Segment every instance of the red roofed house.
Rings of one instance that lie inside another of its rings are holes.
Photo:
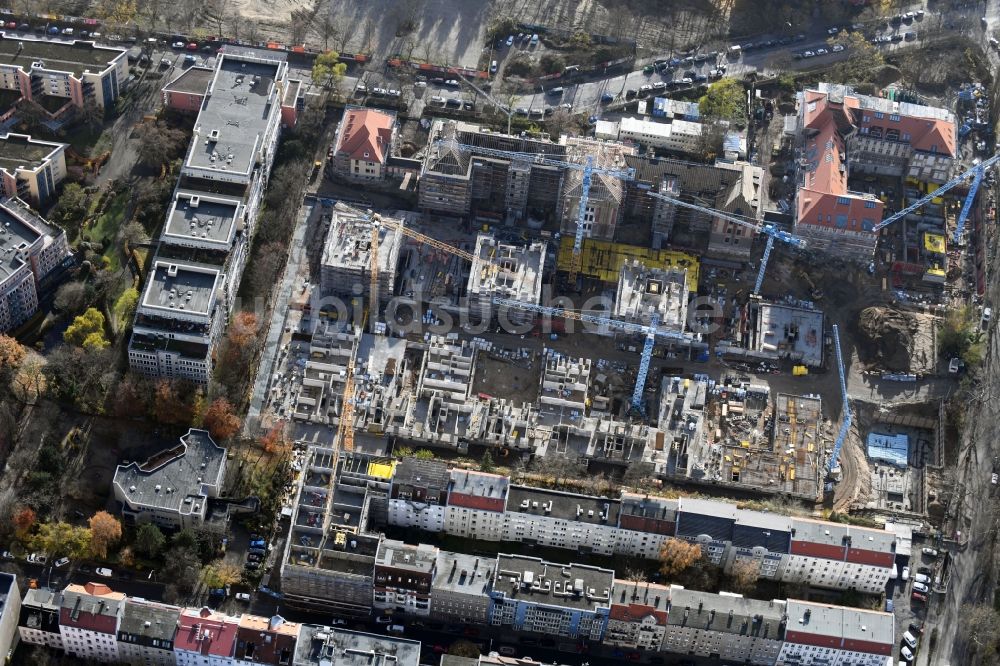
[[[831,251],[848,258],[867,261],[875,251],[878,235],[873,228],[882,220],[884,205],[874,194],[848,190],[848,174],[855,173],[900,177],[905,176],[917,183],[944,183],[950,178],[952,162],[957,148],[954,116],[947,110],[856,94],[851,89],[831,84],[820,84],[817,89],[804,91],[799,97],[799,122],[802,138],[799,188],[797,192],[795,233],[808,241],[813,249]]]
[[[180,615],[179,624],[174,643],[174,650],[178,666],[232,666],[236,637],[240,624],[240,618],[223,615],[204,607],[200,609],[184,609]]]
[[[330,168],[335,175],[354,180],[380,180],[386,176],[386,163],[396,136],[396,119],[393,113],[381,110],[356,107],[348,107],[341,122],[337,128],[336,139],[330,155]]]
[[[118,662],[117,631],[126,595],[112,590],[104,584],[91,582],[84,585],[71,584],[64,590],[60,606],[59,630],[65,652],[81,659],[104,663]]]
[[[619,579],[614,581],[608,624],[603,643],[620,647],[635,648],[656,651],[660,650],[668,621],[668,611],[670,600],[670,589],[665,586],[647,583],[638,583]]]

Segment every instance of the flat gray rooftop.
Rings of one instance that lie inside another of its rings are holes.
[[[893,614],[883,612],[794,600],[787,600],[788,625],[795,631],[809,634],[892,645],[896,643]]]
[[[792,354],[793,358],[811,366],[821,365],[823,360],[824,316],[822,311],[795,307],[778,304],[765,304],[760,305],[758,312],[756,351],[762,351],[766,349],[763,345],[772,345],[777,347],[779,351],[785,351]]]
[[[213,68],[201,67],[196,66],[188,69],[176,77],[165,86],[163,90],[173,91],[191,94],[199,94],[204,95],[211,80],[214,73]]]
[[[142,305],[146,307],[154,307],[177,311],[181,313],[208,315],[214,298],[214,294],[221,282],[223,276],[217,270],[206,267],[185,264],[174,260],[158,260],[149,282]]]
[[[296,646],[294,661],[296,665],[327,666],[334,664],[341,666],[419,666],[421,643],[418,641],[315,625],[303,625]]]
[[[16,34],[6,35],[0,32],[0,64],[18,65],[26,71],[31,69],[32,63],[42,61],[46,70],[71,72],[77,78],[86,70],[96,73],[103,71],[118,57],[126,51],[120,49],[95,45],[91,42],[79,41],[70,42],[58,40],[34,39],[25,35]]]
[[[125,603],[119,627],[119,631],[134,635],[139,635],[149,638],[162,640],[173,641],[176,633],[180,612],[178,608],[154,603],[142,602],[129,599]]]
[[[432,590],[444,590],[461,593],[472,594],[486,593],[493,577],[493,571],[496,561],[492,558],[483,557],[446,551],[439,551],[437,557],[436,574],[432,583]]]
[[[500,554],[498,558],[498,567],[493,588],[511,599],[521,599],[528,602],[582,610],[591,610],[599,606],[606,607],[610,605],[614,571],[576,564],[563,565],[545,562],[537,558]]]
[[[673,588],[671,594],[671,603],[668,619],[668,625],[776,640],[782,640],[784,633],[782,620],[785,610],[785,602],[755,600],[729,594],[718,594]]]
[[[50,154],[60,148],[61,144],[34,140],[24,135],[6,134],[0,136],[0,168],[13,172],[20,168],[25,168],[31,170],[38,168]]]
[[[507,498],[509,486],[509,478],[505,476],[461,469],[451,469],[450,474],[451,482],[449,488],[450,493],[456,493],[491,499],[501,500]]]
[[[399,541],[386,539],[380,544],[376,558],[376,565],[400,569],[405,569],[420,573],[430,573],[434,568],[437,557],[438,548],[424,544],[420,546],[409,545]]]
[[[249,62],[224,56],[217,67],[211,94],[199,113],[196,127],[200,127],[200,136],[192,144],[186,163],[192,167],[212,169],[240,174],[249,173],[271,111],[268,103],[269,95],[280,67],[275,63]]]
[[[0,280],[6,279],[24,265],[24,261],[16,256],[16,249],[29,246],[37,241],[42,234],[51,231],[45,222],[15,199],[10,199],[0,204]]]
[[[184,506],[206,495],[208,485],[221,486],[221,474],[227,451],[213,442],[207,431],[191,429],[182,438],[179,446],[161,452],[142,463],[135,462],[117,467],[113,483],[121,489],[122,494],[132,502],[164,509],[182,510]]]
[[[228,245],[232,240],[238,207],[235,202],[199,194],[197,207],[191,206],[192,196],[178,193],[167,224],[166,233],[184,239],[215,242]]]
[[[507,512],[517,512],[591,524],[600,524],[617,525],[620,504],[618,500],[553,491],[520,486],[511,486],[508,497]],[[545,506],[550,506],[547,512]],[[605,514],[602,520],[601,513]]]

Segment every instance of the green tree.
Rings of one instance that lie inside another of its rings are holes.
[[[492,473],[495,469],[495,464],[490,450],[486,450],[484,453],[479,466],[480,471],[486,473]]]
[[[65,342],[90,350],[97,350],[106,348],[109,344],[104,334],[105,319],[103,314],[95,308],[88,308],[84,313],[76,317],[73,322],[64,333],[63,337]]]
[[[115,317],[119,325],[130,320],[135,311],[139,296],[138,291],[134,288],[127,288],[119,297],[116,301],[113,309]]]
[[[65,522],[50,522],[39,525],[37,532],[31,541],[31,547],[36,551],[45,553],[52,557],[81,557],[86,555],[89,551],[91,543],[91,534],[89,529],[82,527],[77,527]]]
[[[223,588],[239,581],[241,574],[240,568],[233,564],[219,560],[203,567],[202,572],[202,579],[206,586],[210,588]]]
[[[316,57],[312,71],[312,79],[315,84],[320,85],[327,89],[337,89],[346,72],[346,64],[339,61],[339,53],[331,50]]]
[[[137,529],[135,540],[135,549],[148,557],[155,557],[161,554],[161,552],[166,542],[166,538],[158,527],[151,523],[144,523]]]
[[[710,85],[706,94],[699,101],[699,108],[701,115],[709,119],[718,119],[734,121],[741,121],[746,120],[747,116],[746,110],[747,106],[745,89],[741,82],[732,78],[726,78]]]
[[[830,79],[836,82],[855,84],[872,81],[874,76],[885,63],[882,51],[867,40],[861,32],[851,31],[843,31],[835,37],[828,40],[831,47],[839,45],[845,48],[846,58],[840,61],[831,71]]]
[[[89,202],[88,196],[82,187],[75,183],[69,183],[64,186],[57,203],[49,216],[51,220],[72,231],[78,231],[82,225],[88,210]]]
[[[420,460],[431,460],[435,458],[434,454],[431,450],[427,449],[418,449],[415,453],[413,457]]]

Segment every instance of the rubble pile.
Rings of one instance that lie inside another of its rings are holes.
[[[859,314],[858,331],[860,336],[859,353],[865,363],[878,366],[886,370],[907,372],[912,370],[911,363],[914,353],[914,339],[919,327],[918,321],[910,314],[893,308],[881,306],[874,306],[863,309]]]

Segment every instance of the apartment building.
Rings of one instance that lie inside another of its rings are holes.
[[[445,519],[445,507],[447,500],[450,477],[447,466],[433,460],[425,460],[409,457],[400,461],[395,470],[390,488],[388,507],[390,524],[408,527],[416,527],[435,532],[443,531]]]
[[[91,582],[84,585],[71,584],[63,590],[60,600],[59,627],[63,650],[68,654],[80,659],[106,663],[119,662],[117,634],[126,595],[112,590],[107,585]]]
[[[607,626],[614,575],[614,571],[578,564],[563,565],[547,562],[538,558],[500,554],[497,559],[497,566],[490,592],[491,599],[490,622],[493,626],[508,626],[515,630],[575,639],[602,640]]]
[[[444,521],[425,521],[429,528],[421,527],[418,510],[403,503],[387,513],[390,524],[492,541],[516,542],[607,555],[622,555],[656,559],[664,542],[671,537],[698,543],[711,561],[729,571],[739,560],[752,560],[764,578],[834,589],[852,589],[873,593],[884,587],[891,573],[895,552],[895,538],[892,532],[740,509],[727,502],[689,498],[671,499],[623,493],[618,500],[505,484],[494,475],[451,470],[441,461],[422,461],[423,479],[434,479],[438,488],[449,478],[445,499],[435,495],[443,506]],[[407,480],[416,472],[405,471]]]
[[[214,70],[208,67],[193,66],[181,71],[161,89],[164,106],[182,113],[197,115],[206,98],[210,93],[210,86],[214,77]],[[287,127],[295,127],[299,116],[305,108],[305,85],[300,79],[288,78],[285,84],[280,89],[281,123]],[[225,53],[236,56],[247,51],[227,44],[224,48]],[[268,59],[278,59],[282,56],[272,52],[267,54]]]
[[[603,172],[593,172],[585,208],[581,212],[580,207],[584,173],[581,168],[568,168],[565,172],[561,194],[563,215],[560,229],[563,234],[574,236],[581,225],[583,229],[583,237],[613,240],[624,211],[623,205],[626,193],[626,186],[622,179]],[[614,142],[562,136],[559,143],[566,145],[566,160],[574,164],[584,165],[588,162],[601,169],[628,172],[626,158],[637,153],[634,147]]]
[[[129,346],[129,361],[131,370],[153,378],[180,379],[204,385],[212,375],[214,353],[235,302],[284,118],[282,103],[289,91],[288,66],[279,56],[250,50],[231,51],[219,55],[196,118],[192,140],[185,158],[150,276],[139,304]]]
[[[55,195],[56,189],[66,176],[65,144],[39,140],[27,135],[9,133],[0,135],[0,196],[21,199],[39,207],[47,205]]]
[[[0,572],[0,658],[9,658],[13,648],[16,644],[15,638],[19,633],[19,623],[22,603],[15,574]]]
[[[61,591],[37,588],[27,590],[21,604],[17,628],[20,641],[30,644],[48,647],[54,649],[63,650],[62,636],[60,632],[60,626]]]
[[[236,635],[232,666],[290,666],[295,654],[302,624],[287,621],[278,614],[268,618],[248,614],[244,614],[240,617]]]
[[[397,540],[385,539],[379,545],[374,564],[374,608],[384,614],[396,613],[426,617],[431,613],[431,586],[436,574],[438,551],[436,547],[428,544],[410,545]]]
[[[431,617],[444,623],[473,624],[487,624],[489,620],[490,599],[489,589],[493,579],[493,572],[496,562],[494,558],[483,557],[439,550],[431,586]]]
[[[174,666],[176,662],[174,645],[181,610],[178,607],[133,598],[125,600],[117,635],[119,661],[123,663],[147,666]]]
[[[753,224],[759,222],[763,214],[762,198],[763,176],[763,168],[744,161],[716,160],[715,167],[724,171],[733,171],[737,174],[733,179],[733,186],[726,189],[717,200],[718,209]],[[736,224],[729,220],[714,215],[712,221],[707,252],[710,256],[745,261],[750,259],[753,244],[758,234],[745,226]]]
[[[778,656],[778,663],[784,666],[885,666],[893,662],[897,646],[893,614],[874,611],[793,600],[788,600],[786,604],[787,622],[784,642]]]
[[[607,629],[603,643],[625,648],[660,651],[668,623],[671,590],[668,586],[615,579]]]
[[[232,666],[235,651],[236,637],[239,628],[240,618],[225,615],[204,607],[200,609],[187,608],[181,610],[178,623],[174,646],[177,666]]]
[[[38,288],[71,254],[65,232],[42,219],[19,198],[0,199],[0,249],[6,258],[0,270],[0,331],[11,331],[30,319],[38,310]]]
[[[336,130],[335,140],[330,149],[328,165],[333,175],[353,181],[371,181],[384,179],[387,174],[387,161],[393,149],[398,126],[394,113],[378,109],[367,109],[362,107],[348,106]]]
[[[763,601],[744,598],[740,595],[724,592],[718,594],[690,591],[678,586],[671,586],[668,622],[662,646],[663,651],[761,666],[775,666],[782,649],[786,630],[785,601]]]
[[[448,471],[449,481],[444,525],[442,531],[459,536],[488,541],[500,541],[503,537],[503,525],[510,486],[508,477],[495,474],[459,469],[453,469]]]
[[[421,642],[413,640],[379,634],[366,633],[317,625],[303,625],[296,646],[292,666],[393,666],[418,666],[420,662]]]
[[[166,529],[211,528],[213,522],[221,520],[224,526],[227,516],[225,510],[221,508],[221,516],[211,510],[210,501],[219,496],[225,476],[227,450],[215,444],[207,430],[190,429],[181,439],[178,446],[160,452],[144,462],[133,462],[117,467],[113,481],[114,498],[120,503],[123,516],[134,523],[152,522]]]
[[[0,89],[14,92],[12,108],[22,100],[34,101],[51,119],[63,119],[77,109],[90,105],[103,109],[110,108],[124,91],[128,76],[127,52],[123,49],[96,45],[92,42],[78,40],[70,42],[40,38],[35,35],[0,31]],[[9,109],[0,109],[0,115],[6,115]]]

